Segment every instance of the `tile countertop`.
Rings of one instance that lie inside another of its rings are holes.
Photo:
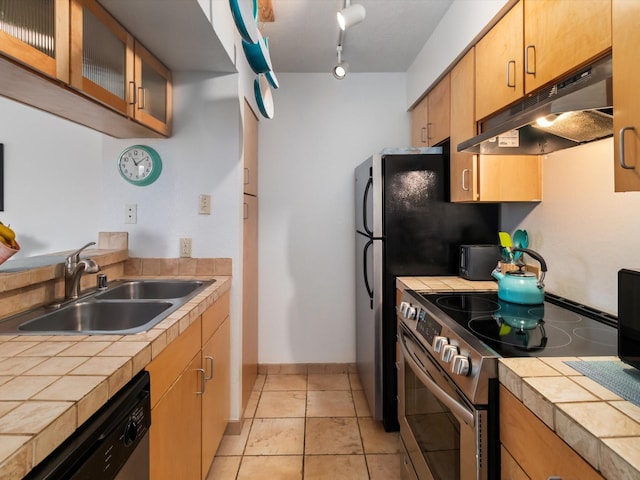
[[[135,335],[55,336],[20,336],[0,335],[0,478],[7,480],[20,479],[59,445],[133,377],[142,370],[170,343],[185,331],[189,325],[231,287],[231,276],[172,276],[171,278],[215,279],[216,281],[149,331]]]
[[[570,357],[566,358],[501,358],[498,366],[500,382],[530,410],[608,480],[628,480],[640,478],[640,408],[618,396],[599,384],[566,365],[563,361],[619,361],[617,357]]]
[[[516,396],[530,410],[608,480],[628,480],[640,478],[640,408],[618,396],[599,384],[566,365],[564,361],[580,360],[589,361],[620,361],[617,357],[530,358],[501,358],[498,366],[500,382]],[[470,281],[454,276],[444,277],[397,277],[396,286],[419,291],[482,290],[497,290],[497,281]]]

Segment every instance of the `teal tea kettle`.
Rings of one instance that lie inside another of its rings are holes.
[[[529,249],[523,248],[516,248],[511,250],[513,253],[519,251],[527,254],[539,262],[541,269],[541,274],[539,280],[536,274],[524,270],[524,264],[518,265],[518,270],[510,271],[503,274],[498,268],[494,269],[492,276],[498,280],[498,297],[502,300],[513,303],[530,305],[543,303],[544,299],[544,285],[543,281],[547,268],[546,263],[540,254]]]

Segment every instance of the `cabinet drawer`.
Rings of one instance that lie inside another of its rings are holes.
[[[152,409],[185,369],[193,357],[195,353],[199,351],[201,347],[201,317],[197,317],[199,318],[181,335],[177,338],[146,367],[151,376],[151,405]]]
[[[210,306],[202,315],[202,344],[206,343],[229,315],[230,295],[229,290]]]

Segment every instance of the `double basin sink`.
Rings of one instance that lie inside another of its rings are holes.
[[[106,290],[97,290],[67,304],[63,304],[57,308],[50,306],[41,307],[0,321],[0,334],[62,335],[135,334],[149,330],[215,281],[185,280],[124,280],[112,282]]]

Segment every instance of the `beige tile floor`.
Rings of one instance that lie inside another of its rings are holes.
[[[386,433],[380,422],[373,421],[357,375],[353,374],[271,374],[259,376],[245,412],[245,421],[240,435],[227,435],[223,439],[206,480],[399,480],[401,467],[400,442],[398,432]]]

